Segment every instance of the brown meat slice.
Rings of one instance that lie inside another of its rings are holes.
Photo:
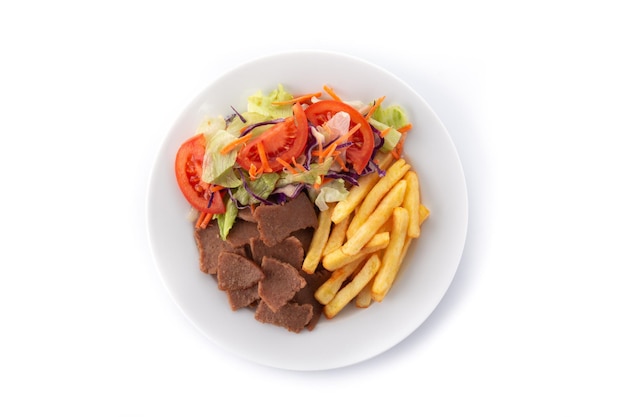
[[[298,269],[302,267],[304,256],[304,250],[300,241],[295,236],[289,236],[281,242],[273,246],[266,245],[260,238],[251,239],[251,252],[253,260],[260,264],[264,257],[270,257],[287,263]]]
[[[201,271],[210,274],[217,274],[218,258],[219,254],[224,251],[245,254],[245,250],[241,248],[235,248],[230,242],[222,240],[219,233],[219,228],[216,221],[212,220],[206,228],[202,229],[195,228],[194,233],[194,238],[198,249],[199,257],[199,267]]]
[[[262,261],[261,266],[265,276],[259,283],[259,295],[272,311],[276,312],[283,306],[292,299],[297,292],[306,285],[306,280],[300,276],[298,270],[289,264],[266,256]]]
[[[259,237],[259,232],[256,223],[251,222],[238,219],[233,225],[226,239],[233,247],[237,248],[241,248],[250,243],[250,240]]]
[[[314,235],[315,229],[311,227],[307,228],[292,232],[292,236],[296,237],[301,243],[305,254],[307,253],[309,249]]]
[[[253,215],[257,222],[261,239],[269,246],[273,246],[290,235],[295,231],[310,227],[316,228],[318,220],[313,203],[310,200],[306,193],[300,193],[296,198],[281,205],[261,205],[255,209]]]
[[[264,278],[264,274],[260,267],[253,261],[242,255],[230,252],[221,252],[218,257],[217,277],[218,287],[221,290],[239,290],[248,288],[256,284]]]
[[[238,214],[237,215],[238,219],[241,219],[250,222],[256,222],[252,214],[252,210],[248,207],[238,210]]]
[[[291,332],[298,333],[310,322],[313,315],[313,310],[311,305],[300,305],[296,303],[290,302],[281,307],[278,311],[274,311],[262,300],[255,311],[255,318],[260,322],[272,324],[283,327]]]
[[[314,295],[316,290],[330,277],[331,272],[321,269],[312,274],[301,273],[302,275],[307,282],[306,286],[296,293],[293,299],[296,303],[303,305],[311,305],[313,314],[311,320],[306,326],[309,331],[313,330],[316,326],[323,311],[323,305],[318,302]]]
[[[261,299],[258,293],[258,283],[248,288],[239,290],[231,290],[227,291],[228,300],[231,308],[234,311],[246,307],[253,305],[253,304]]]

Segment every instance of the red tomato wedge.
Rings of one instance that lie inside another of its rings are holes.
[[[211,185],[201,180],[203,162],[205,150],[205,139],[203,134],[198,134],[185,141],[180,147],[177,153],[175,161],[175,174],[178,185],[182,193],[191,206],[202,212],[217,214],[225,212],[225,207],[222,196],[219,192],[211,190]]]
[[[283,165],[276,159],[279,158],[285,161],[289,162],[303,153],[308,139],[308,125],[306,116],[300,104],[296,103],[293,107],[294,115],[277,124],[255,137],[240,150],[237,157],[237,163],[248,171],[253,164],[257,170],[264,168],[270,171],[275,172],[283,169]]]
[[[311,104],[305,111],[306,117],[311,124],[315,126],[320,126],[327,122],[333,115],[341,111],[348,113],[350,117],[350,129],[359,123],[360,127],[352,136],[349,140],[353,145],[347,148],[346,155],[348,162],[352,163],[352,167],[359,175],[363,171],[368,164],[373,152],[374,146],[374,134],[367,120],[353,107],[343,102],[335,100],[324,100]]]

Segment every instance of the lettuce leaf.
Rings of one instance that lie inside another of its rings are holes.
[[[337,202],[344,200],[348,195],[348,191],[345,186],[345,182],[341,179],[337,179],[327,183],[320,187],[319,191],[315,199],[315,205],[322,211],[328,210],[328,203]]]
[[[218,130],[214,135],[208,138],[203,163],[202,180],[207,183],[219,185],[229,188],[237,187],[241,184],[241,180],[236,175],[233,168],[236,161],[237,152],[230,152],[226,154],[221,154],[220,150],[225,146],[238,138],[225,130]]]
[[[279,177],[279,173],[265,173],[255,180],[254,181],[248,180],[236,189],[232,196],[242,205],[245,206],[261,202],[261,199],[265,200],[274,190]]]
[[[218,227],[219,227],[220,237],[224,240],[226,239],[236,220],[238,212],[238,208],[234,202],[229,198],[226,203],[226,209],[225,213],[218,214],[216,215]]]
[[[291,104],[278,106],[271,103],[278,101],[285,101],[293,99],[293,96],[285,90],[281,83],[278,87],[267,95],[265,95],[260,90],[248,98],[248,112],[253,112],[258,113],[273,119],[278,118],[286,118],[292,116],[293,113]]]

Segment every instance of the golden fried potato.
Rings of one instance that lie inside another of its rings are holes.
[[[384,253],[381,267],[373,281],[372,290],[372,298],[376,301],[381,302],[390,289],[395,279],[405,253],[405,246],[407,243],[407,235],[409,223],[409,212],[403,207],[396,207],[393,212],[393,226],[389,244]]]
[[[334,317],[361,291],[374,276],[380,267],[381,263],[379,256],[375,253],[369,257],[363,266],[350,282],[340,289],[332,300],[324,306],[323,311],[324,315],[329,319]]]
[[[348,238],[352,237],[361,226],[369,217],[374,211],[385,196],[393,187],[410,169],[410,165],[403,159],[399,159],[391,165],[391,167],[387,170],[386,175],[379,180],[370,191],[359,206],[348,228],[347,233]]]
[[[346,232],[351,218],[351,214],[348,217],[336,224],[333,224],[330,235],[322,253],[322,256],[325,256],[341,247],[345,241],[346,237]]]
[[[350,263],[333,271],[331,275],[316,291],[314,295],[319,302],[324,305],[331,301],[342,286],[345,280],[349,278],[360,266],[364,257],[362,257],[357,260]]]
[[[320,212],[318,216],[318,225],[315,231],[308,251],[302,266],[302,270],[307,273],[312,274],[317,268],[321,260],[324,247],[325,247],[329,237],[331,226],[331,216],[334,205],[330,205],[328,209]]]
[[[404,199],[404,195],[406,190],[406,180],[400,179],[380,202],[374,211],[358,229],[354,235],[345,242],[341,249],[346,255],[356,255],[378,231],[381,226],[387,221],[392,214],[393,209],[401,205]]]
[[[338,224],[353,213],[370,191],[380,179],[380,177],[377,172],[373,172],[358,179],[358,185],[351,188],[346,199],[338,202],[333,213],[332,218],[333,223]],[[393,160],[391,153],[379,153],[376,158],[381,169],[387,169]]]
[[[333,271],[356,260],[360,260],[371,254],[387,247],[390,240],[390,232],[382,232],[374,235],[366,245],[355,255],[348,255],[340,248],[323,257],[322,264],[326,270]]]
[[[409,216],[408,236],[412,238],[418,238],[421,232],[420,227],[420,213],[419,208],[421,203],[420,200],[420,192],[419,179],[417,173],[414,171],[410,171],[405,174],[404,178],[407,182],[407,192],[406,190],[404,201],[402,205],[408,212]]]

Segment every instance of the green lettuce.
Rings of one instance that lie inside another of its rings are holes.
[[[240,204],[245,206],[251,204],[255,204],[261,202],[254,196],[257,196],[263,199],[267,199],[274,190],[279,177],[279,173],[265,173],[253,181],[247,179],[245,187],[243,184],[237,188],[233,194],[234,197]]]
[[[226,212],[216,215],[220,236],[222,240],[226,239],[235,222],[237,218],[238,212],[238,208],[236,204],[229,198],[228,198],[226,202]]]
[[[203,164],[202,180],[207,183],[219,185],[229,188],[233,188],[240,185],[241,181],[235,173],[233,168],[236,161],[236,152],[230,152],[224,155],[219,151],[225,146],[238,138],[225,130],[218,130],[215,134],[207,139],[207,144]]]
[[[328,203],[337,202],[344,200],[348,195],[348,191],[345,185],[344,180],[340,179],[336,179],[321,186],[315,198],[315,203],[318,208],[322,211],[329,209]]]
[[[379,122],[380,122],[395,129],[397,129],[408,124],[409,120],[406,112],[402,106],[398,105],[391,105],[383,107],[382,106],[375,110],[371,117]]]
[[[293,113],[291,105],[281,105],[279,106],[272,104],[273,102],[290,100],[294,97],[288,92],[284,88],[280,83],[278,87],[267,95],[264,95],[260,90],[248,98],[248,112],[253,112],[261,114],[273,119],[290,117]]]
[[[282,172],[280,175],[280,179],[276,186],[278,187],[293,183],[303,183],[312,185],[321,180],[321,176],[325,175],[329,170],[333,162],[332,158],[327,158],[322,164],[316,163],[311,163],[308,171],[294,173],[288,172]]]
[[[381,150],[384,152],[389,152],[397,145],[402,135],[397,129],[408,124],[409,120],[406,112],[400,105],[389,105],[391,106],[382,107],[382,106],[375,110],[370,119],[370,123],[373,127],[382,132],[388,128],[391,128],[385,136],[383,146]]]

